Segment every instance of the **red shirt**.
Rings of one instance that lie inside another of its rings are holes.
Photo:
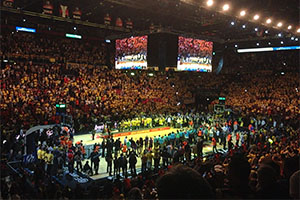
[[[212,145],[215,146],[216,146],[216,142],[215,138],[212,138]]]

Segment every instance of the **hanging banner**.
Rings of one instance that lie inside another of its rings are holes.
[[[133,23],[129,17],[128,20],[126,22],[126,28],[129,29],[133,29]]]
[[[121,18],[119,16],[116,20],[116,26],[119,27],[123,27],[123,23]]]
[[[81,19],[82,12],[80,11],[79,7],[75,7],[75,10],[73,12],[73,19]]]
[[[68,18],[69,16],[68,6],[62,5],[60,5],[59,12],[61,17]]]
[[[43,5],[43,12],[41,13],[46,14],[52,15],[53,13],[53,7],[52,3],[48,0],[46,0]]]
[[[104,18],[104,24],[107,25],[111,25],[111,20],[112,20],[109,14],[108,15],[108,12]]]
[[[14,0],[4,0],[3,3],[4,8],[5,7],[9,7],[12,8],[14,3]]]

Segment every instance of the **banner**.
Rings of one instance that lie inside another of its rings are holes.
[[[49,1],[51,0],[46,0],[43,5],[43,12],[41,13],[46,14],[52,15],[53,13],[53,6],[51,2]]]
[[[33,154],[27,154],[29,155],[24,155],[23,159],[23,163],[26,164],[33,163],[37,160],[35,155]]]
[[[75,7],[75,10],[73,12],[73,19],[81,19],[82,12],[80,11],[79,7]]]
[[[4,0],[3,3],[4,8],[5,7],[9,7],[12,8],[14,3],[14,0]]]
[[[59,13],[61,17],[68,18],[69,16],[68,6],[63,5],[61,4],[59,9]]]
[[[111,18],[109,14],[107,13],[105,17],[104,18],[104,24],[107,25],[111,25]]]
[[[133,23],[129,17],[128,20],[126,22],[126,28],[128,29],[132,29],[133,27]]]
[[[116,26],[119,27],[123,27],[123,23],[121,18],[119,16],[116,20]]]

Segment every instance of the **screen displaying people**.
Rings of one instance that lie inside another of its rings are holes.
[[[133,37],[116,40],[116,48],[115,67],[117,69],[147,69],[147,41],[148,37],[146,36],[141,36],[137,37]]]
[[[177,70],[182,71],[191,71],[208,72],[212,72],[212,60],[213,42],[211,42],[203,40],[191,38],[187,38],[180,36],[178,40],[178,51]]]

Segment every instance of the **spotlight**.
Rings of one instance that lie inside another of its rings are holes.
[[[246,12],[247,11],[243,10],[240,12],[240,16],[245,16]]]
[[[239,47],[237,46],[239,45],[235,44],[235,48]]]
[[[295,38],[295,41],[298,41],[298,38]]]
[[[269,24],[273,21],[269,18],[269,19],[266,20],[266,23]]]
[[[75,27],[72,29],[76,30],[78,28]]]
[[[291,36],[291,40],[294,40],[296,38],[292,37]]]
[[[279,32],[278,37],[282,37],[282,34],[280,33]]]
[[[26,22],[26,20],[27,19],[23,18],[23,22]]]
[[[268,42],[268,45],[271,45],[271,42]]]
[[[225,11],[229,10],[229,5],[227,4],[226,3],[223,7],[223,11]]]
[[[259,46],[259,43],[256,43],[257,46]]]
[[[297,33],[300,33],[300,28],[298,28],[297,31]]]
[[[246,25],[242,25],[242,28],[245,29],[246,27]]]
[[[265,33],[268,34],[268,30],[265,30]]]
[[[290,24],[288,27],[288,30],[292,29],[292,26]]]
[[[213,4],[213,0],[208,0],[206,4],[208,5],[206,6],[212,6]]]
[[[283,40],[282,42],[281,40],[281,44],[284,44]]]
[[[256,33],[258,30],[258,28],[255,28]]]
[[[276,25],[279,27],[282,27],[283,23],[282,25],[282,22],[280,22]]]
[[[258,20],[260,16],[256,14],[253,18],[254,20]]]
[[[231,23],[231,25],[234,25],[235,24],[233,20]]]

